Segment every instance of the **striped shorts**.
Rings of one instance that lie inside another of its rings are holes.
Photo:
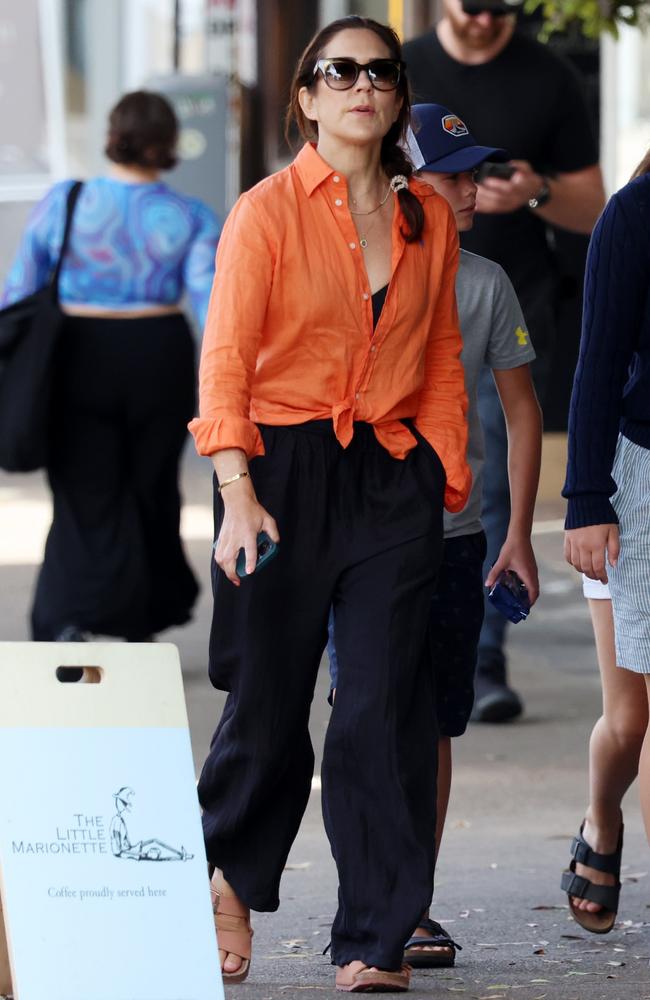
[[[650,450],[636,444],[620,434],[618,441],[612,474],[618,488],[611,501],[619,519],[620,553],[616,567],[607,566],[614,618],[617,661],[618,665],[637,673],[650,674]]]

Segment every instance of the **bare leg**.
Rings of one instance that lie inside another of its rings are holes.
[[[603,713],[592,731],[589,756],[590,802],[585,815],[584,838],[594,851],[606,854],[616,852],[621,822],[621,804],[623,796],[637,776],[641,749],[648,725],[648,705],[645,677],[617,667],[614,640],[614,628],[611,601],[590,599],[589,603],[603,690]],[[578,864],[575,871],[595,884],[615,885],[615,877]],[[601,908],[598,904],[573,897],[576,908],[597,913]],[[648,748],[648,774],[650,774],[650,742]],[[648,795],[648,813],[650,817],[650,795]]]
[[[639,768],[640,784],[640,796],[642,812],[647,838],[650,843],[650,789],[648,786],[650,779],[650,728],[647,728],[641,752]],[[646,686],[648,704],[650,704],[650,675],[644,675],[644,679]]]
[[[446,819],[451,790],[452,776],[452,753],[451,746],[452,742],[450,736],[440,736],[438,746],[437,806],[436,837],[436,863],[437,861]]]

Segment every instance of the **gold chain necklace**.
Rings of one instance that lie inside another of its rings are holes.
[[[391,188],[389,183],[387,191],[383,199],[379,203],[376,207],[368,211],[355,211],[350,208],[350,214],[357,216],[367,216],[373,214],[381,208],[386,202],[391,192]],[[354,199],[353,204],[357,202]]]
[[[385,205],[392,190],[390,184],[384,197],[377,206],[369,211],[359,212],[361,211],[355,211],[350,208],[350,214],[354,216],[369,216],[374,214]],[[359,235],[359,243],[362,249],[366,249],[368,246],[368,241],[366,236]]]

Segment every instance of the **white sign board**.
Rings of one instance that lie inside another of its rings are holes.
[[[223,996],[196,788],[177,650],[172,645],[0,643],[0,863],[3,904],[15,997],[22,1000],[222,1000]],[[61,683],[56,676],[57,666],[89,665],[98,668],[99,683]]]

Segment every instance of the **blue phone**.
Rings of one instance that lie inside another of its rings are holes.
[[[272,541],[266,532],[262,531],[257,535],[257,560],[254,572],[266,565],[277,553],[278,549],[278,545]],[[241,578],[248,576],[246,572],[246,558],[245,551],[242,547],[238,554],[236,562],[236,574]]]
[[[531,605],[526,586],[516,572],[512,570],[506,570],[500,574],[495,584],[488,594],[488,598],[501,613],[509,620],[515,624],[527,618],[530,612]]]

